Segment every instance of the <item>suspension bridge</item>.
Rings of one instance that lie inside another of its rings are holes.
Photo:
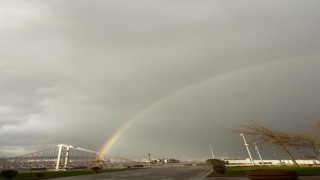
[[[133,161],[128,159],[115,156],[107,156],[98,152],[83,148],[71,145],[59,144],[57,146],[36,152],[20,156],[5,158],[0,159],[0,169],[36,170],[57,169],[55,170],[64,169],[83,169],[95,167],[108,168],[118,168],[130,166],[137,164],[139,162]]]

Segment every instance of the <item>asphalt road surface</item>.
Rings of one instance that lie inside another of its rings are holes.
[[[210,172],[211,172],[211,168],[206,166],[196,166],[194,167],[169,167],[153,168],[139,169],[124,171],[105,173],[86,175],[69,177],[59,178],[55,178],[55,180],[89,180],[93,179],[97,180],[112,179],[134,179],[145,180],[149,179],[156,180],[169,180],[173,179],[177,180],[190,179],[204,179],[206,175]]]
[[[248,180],[248,177],[214,177],[206,178],[205,176],[211,171],[211,167],[203,166],[198,166],[194,167],[167,167],[155,168],[139,169],[124,171],[105,173],[86,175],[68,177],[60,178],[54,178],[54,180],[93,180],[91,179],[98,180],[103,180],[107,179],[114,180],[128,179],[139,180],[193,180]],[[303,177],[299,177],[299,180],[319,180],[320,176],[305,176]]]

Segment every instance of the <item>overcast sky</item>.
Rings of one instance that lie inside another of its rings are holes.
[[[145,158],[149,152],[155,157],[168,157],[184,159],[205,159],[210,157],[209,146],[203,143],[212,144],[216,156],[246,157],[246,152],[240,136],[230,134],[228,129],[236,127],[238,123],[255,121],[272,128],[294,130],[307,130],[306,121],[313,120],[320,120],[320,70],[320,4],[318,0],[299,1],[291,0],[255,0],[239,1],[217,0],[107,0],[76,0],[27,1],[1,0],[0,8],[0,156],[19,155],[57,144],[64,143],[99,151],[107,139],[129,120],[140,114],[124,132],[110,150],[110,154],[130,158]],[[263,146],[262,155],[268,156],[274,152]]]

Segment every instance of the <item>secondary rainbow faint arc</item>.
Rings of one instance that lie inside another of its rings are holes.
[[[198,86],[197,85],[211,80],[214,79],[223,77],[232,73],[240,72],[246,70],[250,69],[254,69],[265,65],[277,63],[284,61],[289,61],[287,60],[279,60],[277,61],[271,62],[258,65],[239,69],[237,70],[225,73],[202,80],[198,81],[187,86],[181,88],[165,96],[154,102],[138,113],[136,114],[132,117],[123,125],[105,142],[100,151],[101,154],[108,154],[108,152],[114,143],[118,140],[121,135],[134,121],[135,120],[150,110],[167,99],[168,99],[192,87]]]
[[[106,155],[114,143],[118,140],[121,135],[134,121],[153,108],[160,104],[164,101],[176,95],[177,94],[197,85],[205,82],[211,80],[211,79],[220,77],[230,73],[226,73],[226,74],[219,75],[217,76],[211,77],[207,79],[196,82],[184,87],[177,90],[170,94],[165,96],[154,102],[138,113],[136,114],[132,117],[123,125],[106,141],[99,152],[102,154]]]

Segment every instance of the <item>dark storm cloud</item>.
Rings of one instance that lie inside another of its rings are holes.
[[[207,149],[197,147],[200,140],[225,145],[217,149],[221,153],[232,146],[241,147],[235,137],[223,136],[225,129],[232,127],[239,122],[257,120],[273,127],[275,122],[280,122],[279,126],[285,126],[288,122],[292,122],[292,130],[301,125],[303,120],[320,118],[316,111],[320,101],[315,95],[318,90],[318,64],[320,42],[319,3],[315,1],[302,2],[298,1],[248,1],[244,2],[218,1],[140,1],[2,1],[0,8],[1,37],[0,48],[0,133],[2,137],[0,141],[4,146],[19,145],[10,143],[10,139],[17,139],[25,145],[67,143],[98,150],[106,140],[120,127],[135,115],[156,102],[162,102],[138,118],[116,144],[112,152],[127,154],[126,147],[149,150],[150,146],[153,152],[163,156],[174,151],[177,157],[182,149],[181,157],[202,158]],[[127,156],[141,157],[141,152],[132,152]]]

